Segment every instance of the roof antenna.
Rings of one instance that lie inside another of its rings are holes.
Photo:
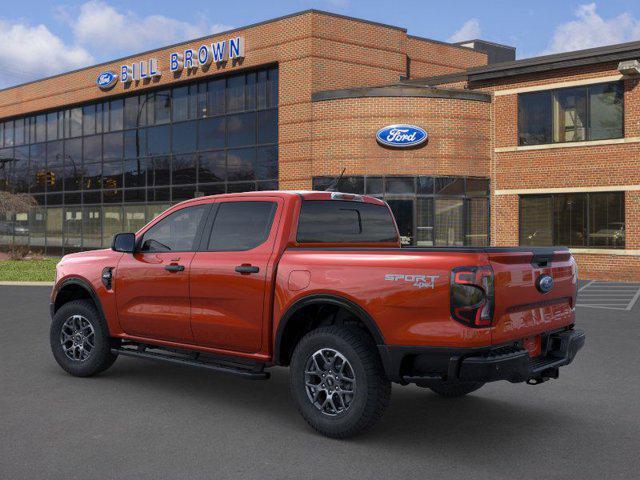
[[[339,176],[334,179],[325,190],[325,191],[330,192],[336,192],[339,187],[339,185],[346,170],[346,166],[342,171]]]

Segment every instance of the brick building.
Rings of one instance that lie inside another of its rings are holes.
[[[194,196],[248,190],[325,188],[344,170],[338,189],[383,197],[393,208],[405,244],[414,246],[521,245],[567,244],[575,251],[583,277],[640,280],[640,89],[634,68],[619,71],[619,62],[640,58],[640,42],[517,61],[514,48],[478,40],[452,44],[409,35],[402,28],[311,10],[10,88],[0,91],[0,188],[31,195],[39,205],[27,212],[14,212],[0,219],[0,245],[27,244],[53,254],[108,246],[114,232],[135,230],[169,205]],[[424,129],[429,140],[412,148],[397,148],[376,140],[377,131],[396,123]]]

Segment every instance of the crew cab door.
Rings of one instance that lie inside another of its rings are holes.
[[[263,340],[263,319],[269,299],[266,291],[278,224],[284,203],[275,197],[253,197],[245,199],[235,198],[216,202],[208,223],[200,251],[196,253],[191,266],[191,323],[196,345],[241,352],[256,352],[260,350]]]
[[[190,307],[189,282],[190,266],[200,239],[211,203],[186,207],[163,217],[146,231],[137,243],[139,249],[136,253],[123,255],[116,269],[116,298],[121,326],[128,335],[187,343],[193,343],[193,336],[190,327]]]

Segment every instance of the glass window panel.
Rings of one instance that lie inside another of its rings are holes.
[[[196,184],[196,173],[197,169],[196,162],[196,154],[192,154],[188,155],[177,155],[172,158],[172,184]]]
[[[6,125],[2,122],[0,122],[0,148],[4,147],[4,125]]]
[[[188,121],[190,122],[174,123],[172,127],[172,149],[173,153],[184,153],[196,151],[196,135],[197,133],[195,121]]]
[[[83,137],[83,159],[85,163],[99,162],[102,158],[102,135],[95,135],[91,136]]]
[[[433,194],[434,190],[434,186],[435,182],[433,177],[423,176],[418,176],[417,179],[417,190],[418,194],[422,194],[429,195]]]
[[[31,193],[44,192],[46,183],[46,144],[32,144],[30,148],[29,179],[29,188]]]
[[[519,145],[529,145],[550,143],[552,138],[551,132],[552,128],[552,112],[551,91],[528,93],[518,95],[518,139]]]
[[[138,126],[139,105],[138,101],[139,97],[136,95],[135,95],[124,98],[123,127],[126,129],[139,127]]]
[[[386,192],[390,194],[414,194],[414,177],[386,177]]]
[[[64,201],[65,205],[78,205],[82,203],[81,200],[82,196],[81,192],[66,192],[65,190],[64,197]]]
[[[147,184],[151,186],[170,185],[171,159],[167,156],[160,156],[147,159],[147,164],[148,168],[147,173]]]
[[[108,105],[105,101],[105,103],[99,103],[95,105],[96,109],[96,133],[101,133],[107,130],[105,123],[108,123],[108,119],[106,117],[108,110]]]
[[[620,82],[589,86],[590,118],[589,140],[594,140],[614,138],[619,138],[623,136],[623,84]]]
[[[42,114],[35,117],[36,123],[36,142],[42,142],[46,141],[47,126],[46,121],[46,115]]]
[[[71,137],[82,136],[82,107],[78,107],[70,110],[70,115],[69,128]]]
[[[47,208],[46,217],[46,237],[47,248],[52,247],[62,247],[63,243],[63,208]]]
[[[11,177],[13,165],[13,149],[4,149],[0,151],[0,190],[10,190],[12,185],[11,184]]]
[[[129,158],[134,157],[146,156],[146,130],[142,129],[136,129],[132,130],[124,131],[124,156]]]
[[[168,204],[150,204],[146,206],[146,221],[149,222],[158,216],[171,206]]]
[[[199,84],[193,87],[197,87],[196,117],[194,118],[201,118],[207,116],[207,84],[203,83],[199,83]]]
[[[251,113],[246,113],[227,116],[227,143],[228,147],[237,147],[256,144],[256,115],[252,111]]]
[[[468,196],[489,196],[489,179],[477,178],[466,178],[466,192]]]
[[[116,161],[106,162],[106,160],[103,164],[102,181],[102,188],[106,190],[112,190],[117,189],[122,187],[122,182],[123,172],[122,161]]]
[[[485,198],[474,198],[467,201],[467,218],[466,241],[466,245],[475,246],[487,246],[489,243],[488,222],[489,216],[489,201]]]
[[[124,161],[123,172],[124,170],[124,188],[137,187],[144,187],[146,184],[146,169],[143,160],[137,158],[133,159],[128,159]]]
[[[20,146],[15,148],[14,153],[15,163],[13,169],[13,176],[12,185],[17,193],[27,193],[29,188],[29,183],[28,179],[29,171],[29,145]],[[2,157],[2,153],[0,153],[0,158]]]
[[[189,85],[188,109],[189,110],[188,115],[188,119],[194,119],[198,118],[198,85]]]
[[[151,127],[147,129],[147,147],[149,155],[161,155],[170,153],[170,133],[168,124],[163,126]]]
[[[43,207],[33,207],[29,213],[29,233],[30,237],[29,242],[32,247],[38,247],[45,248],[46,217],[46,209]]]
[[[4,133],[4,145],[5,147],[9,147],[14,145],[14,122],[12,121],[7,121],[9,122],[5,122]],[[40,141],[44,141],[45,139],[44,138]]]
[[[146,201],[146,189],[142,188],[135,189],[124,189],[124,203],[140,203]]]
[[[99,207],[84,207],[82,218],[83,223],[82,227],[83,231],[83,248],[99,248],[101,245],[102,231],[101,208]]]
[[[196,188],[194,184],[189,186],[174,186],[172,189],[172,200],[175,202],[191,199],[195,197]]]
[[[63,203],[63,194],[61,193],[48,193],[46,196],[46,201],[47,205],[62,205]]]
[[[262,109],[267,108],[268,103],[267,99],[268,77],[268,70],[262,70],[257,73],[257,83],[256,87],[257,105],[257,109]]]
[[[224,148],[225,144],[225,117],[217,117],[213,118],[202,119],[198,123],[198,130],[199,128],[198,136],[199,150],[207,150],[211,149]]]
[[[255,110],[256,106],[256,72],[246,73],[245,100],[245,106],[247,110]]]
[[[387,202],[393,213],[400,235],[400,242],[402,246],[415,245],[414,232],[413,207],[414,203],[414,199],[388,199]]]
[[[582,194],[569,194],[567,195],[556,195],[554,203],[554,219],[556,223],[556,237],[553,244],[557,245],[577,247],[586,246],[586,195]]]
[[[66,207],[64,211],[64,222],[63,226],[64,232],[64,245],[73,249],[80,249],[82,246],[82,221],[83,213],[81,207]]]
[[[464,195],[465,189],[465,185],[464,178],[460,177],[436,177],[435,180],[435,194],[440,195]]]
[[[174,88],[172,92],[172,117],[174,122],[187,120],[189,117],[189,87],[187,86],[182,87]]]
[[[29,216],[28,211],[20,211],[15,213],[13,217],[13,223],[11,227],[13,235],[13,245],[29,245]]]
[[[147,198],[149,202],[160,201],[164,202],[169,201],[171,197],[169,188],[157,188],[153,189],[149,189],[147,192]]]
[[[278,132],[277,117],[278,111],[274,109],[267,110],[258,112],[258,137],[257,141],[259,144],[272,143],[277,143],[278,139]]]
[[[83,190],[93,190],[101,188],[102,164],[100,163],[83,163]]]
[[[273,202],[225,202],[220,204],[212,230],[207,249],[211,251],[240,251],[253,249],[265,242],[269,235],[277,207],[277,203]]]
[[[366,194],[373,195],[381,195],[384,193],[383,182],[383,177],[366,177]]]
[[[0,213],[0,247],[7,247],[13,243],[13,215],[9,213]]]
[[[226,112],[234,112],[243,111],[245,108],[245,75],[238,75],[227,78],[226,91]]]
[[[219,152],[208,152],[199,154],[198,169],[198,177],[200,183],[218,182],[226,180],[226,162],[225,160],[226,156],[224,151]]]
[[[625,248],[625,219],[624,192],[615,192],[611,193],[599,193],[589,194],[589,229],[588,242],[590,247],[621,248]]]
[[[553,196],[522,196],[520,199],[520,245],[527,246],[549,246],[553,245]]]
[[[237,183],[231,183],[227,184],[227,193],[239,193],[251,191],[256,191],[256,182],[239,182],[241,183],[235,182]]]
[[[194,251],[196,235],[209,205],[200,205],[181,209],[165,217],[146,231],[143,237],[141,251],[146,252]]]
[[[154,98],[154,116],[155,124],[167,123],[170,121],[171,107],[171,101],[170,92],[167,90],[151,94]]]
[[[226,191],[225,184],[221,183],[216,183],[212,184],[198,184],[198,191],[205,195],[213,195],[224,194]]]
[[[267,147],[259,147],[257,150],[257,165],[256,176],[258,180],[269,180],[278,178],[278,146],[269,146]]]
[[[225,112],[225,79],[220,79],[218,80],[210,81],[207,85],[208,92],[207,109],[207,115],[212,116],[222,114]]]
[[[337,188],[337,190],[341,192],[359,194],[364,194],[364,176],[348,176],[340,178]]]
[[[334,178],[330,177],[313,177],[312,182],[312,189],[318,191],[324,191],[332,185]]]
[[[276,180],[272,181],[267,181],[257,182],[257,190],[262,191],[274,191],[278,190],[278,182],[279,181]]]
[[[55,192],[63,190],[64,176],[63,141],[55,141],[53,142],[48,142],[46,147],[47,157],[47,161],[46,176],[45,180],[47,192]]]
[[[123,129],[124,122],[123,119],[123,101],[124,100],[120,99],[109,101],[109,127],[110,131],[118,131]]]
[[[227,173],[229,181],[256,180],[256,152],[254,148],[246,148],[248,149],[229,150],[227,154]]]
[[[129,232],[136,232],[139,230],[147,223],[146,218],[146,210],[144,205],[128,205],[124,207],[124,231]]]
[[[92,135],[96,133],[96,118],[95,105],[89,105],[83,107],[83,120],[84,118],[83,127],[83,135]]]
[[[14,121],[14,143],[16,146],[25,144],[25,119],[21,118]],[[54,136],[50,138],[55,140],[58,136]],[[55,130],[54,133],[58,133]]]
[[[435,199],[435,240],[436,246],[464,246],[464,204],[462,199]]]
[[[101,191],[85,191],[82,195],[84,204],[97,204],[101,203],[101,197],[102,199]]]
[[[123,157],[123,135],[122,131],[117,133],[111,133],[103,135],[103,158],[105,161],[115,159],[119,159]]]
[[[268,107],[278,107],[278,77],[279,73],[277,68],[272,68],[269,70],[268,93]]]
[[[586,128],[588,123],[587,114],[587,89],[584,87],[568,88],[555,91],[553,97],[553,142],[565,142],[582,141],[586,140]]]
[[[102,199],[103,203],[123,203],[123,193],[122,189],[109,189],[107,190],[103,190],[102,195]]]
[[[434,221],[433,198],[419,198],[416,200],[417,210],[417,221],[416,230],[417,238],[416,245],[419,247],[429,247],[434,246]]]
[[[82,164],[77,155],[73,155],[70,153],[65,153],[64,158],[64,189],[70,191],[79,191],[82,187],[82,175],[83,171]]]
[[[121,206],[108,206],[103,208],[103,232],[102,243],[103,247],[110,247],[112,243],[113,237],[115,234],[123,232],[123,210]]]

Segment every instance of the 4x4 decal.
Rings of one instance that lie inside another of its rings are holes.
[[[435,289],[435,282],[439,277],[439,275],[418,275],[396,274],[385,274],[384,280],[389,281],[394,281],[392,282],[402,281],[410,283],[417,288],[428,288]]]

